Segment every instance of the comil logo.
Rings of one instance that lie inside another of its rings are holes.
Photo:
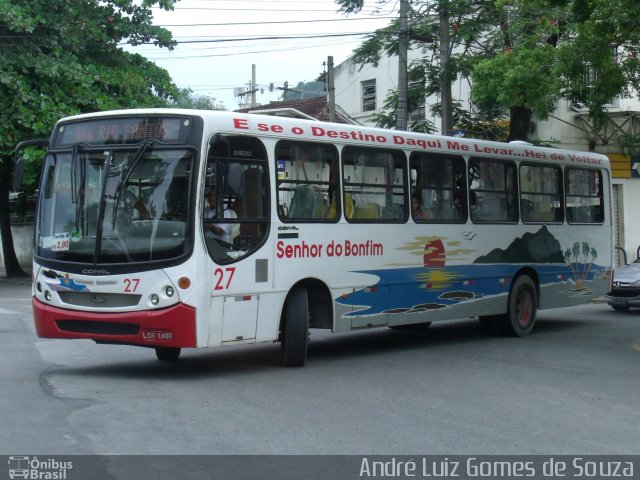
[[[10,456],[8,460],[9,478],[11,479],[20,478],[36,480],[67,480],[67,471],[73,468],[72,462],[68,461],[60,461],[51,458],[43,459],[38,459],[38,457],[20,456]]]

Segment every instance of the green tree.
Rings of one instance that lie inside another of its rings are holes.
[[[555,108],[561,92],[557,69],[558,53],[558,44],[569,40],[571,13],[568,0],[500,0],[498,4],[500,8],[500,21],[493,35],[494,39],[492,53],[489,57],[476,63],[472,73],[473,84],[472,99],[480,107],[498,105],[509,111],[510,127],[507,140],[528,140],[533,127],[533,118],[546,119]]]
[[[409,41],[411,50],[423,53],[409,64],[409,73],[408,107],[410,112],[424,104],[425,98],[433,96],[441,97],[444,89],[450,89],[455,80],[468,81],[477,58],[487,58],[494,53],[496,41],[496,21],[500,12],[495,0],[413,0],[408,11]],[[483,111],[469,111],[462,108],[459,100],[454,99],[450,113],[455,127],[465,129],[469,136],[496,139],[502,129],[495,122],[504,116],[504,111],[495,106],[484,105]],[[399,21],[395,20],[387,27],[378,30],[369,36],[361,46],[354,51],[353,61],[357,64],[370,64],[377,65],[383,55],[397,55]],[[378,126],[391,127],[395,126],[395,112],[397,104],[397,92],[390,91],[384,103],[383,112],[375,117]],[[440,49],[442,34],[439,28],[443,10],[449,20],[449,25],[447,37],[449,45],[445,60],[447,65],[441,70],[442,53]],[[335,0],[346,14],[360,11],[364,5],[364,0]],[[420,120],[408,123],[412,131],[434,132],[436,128],[431,122]],[[436,101],[431,107],[432,112],[439,114],[447,107]],[[377,0],[379,7],[394,3],[384,0]]]
[[[218,102],[217,99],[208,96],[195,94],[189,89],[183,89],[175,100],[170,103],[172,107],[189,109],[210,110],[226,111],[227,109],[222,102]]]
[[[606,107],[615,97],[627,97],[638,94],[640,83],[640,3],[636,0],[574,0],[572,5],[573,21],[573,34],[570,42],[560,43],[559,48],[558,75],[562,82],[561,87],[563,96],[586,106],[596,129],[603,129],[608,117]]]
[[[547,119],[561,97],[587,106],[596,129],[604,128],[607,120],[606,106],[614,97],[634,95],[640,89],[640,3],[636,0],[412,0],[409,19],[411,47],[416,51],[421,50],[424,54],[410,65],[411,85],[409,95],[410,109],[427,96],[439,94],[442,88],[454,80],[472,79],[472,100],[477,111],[471,112],[453,111],[454,124],[473,132],[477,126],[495,125],[501,114],[508,112],[509,124],[508,140],[527,140],[531,132],[534,118]],[[398,23],[393,21],[389,27],[375,31],[354,53],[354,62],[377,64],[383,54],[397,55]],[[449,38],[451,46],[446,78],[439,77],[439,53],[438,12],[445,7],[449,14]],[[385,104],[385,111],[378,120],[381,125],[387,126],[396,113],[392,91]],[[365,0],[336,0],[342,11],[348,13],[361,11]],[[630,138],[628,143],[638,143],[639,137]],[[377,0],[378,6],[390,3],[385,0]],[[437,104],[432,107],[436,112],[441,107]]]
[[[287,94],[287,100],[303,99],[316,98],[314,97],[326,96],[326,90],[324,81],[317,80],[308,82],[299,81],[291,92]]]
[[[140,55],[126,52],[118,46],[124,41],[132,45],[151,44],[172,49],[175,44],[168,30],[152,25],[151,7],[156,5],[166,10],[173,9],[174,0],[106,0],[98,2],[93,0],[50,0],[43,2],[28,0],[0,0],[0,230],[7,274],[11,276],[23,274],[14,251],[9,219],[8,203],[12,165],[12,151],[18,142],[28,139],[48,137],[56,120],[67,115],[92,111],[165,105],[180,94],[168,73]]]

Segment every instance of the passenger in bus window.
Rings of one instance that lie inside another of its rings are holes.
[[[212,238],[230,244],[232,243],[232,232],[234,223],[204,223],[205,235],[208,238]],[[204,217],[206,219],[213,219],[217,218],[217,193],[215,188],[210,188],[207,192],[207,200],[208,204],[205,208]],[[238,218],[235,212],[229,208],[225,208],[223,214],[225,219],[234,218]]]
[[[426,218],[423,211],[422,210],[419,199],[418,199],[417,195],[412,195],[411,201],[412,211],[412,215],[414,220],[425,220]]]

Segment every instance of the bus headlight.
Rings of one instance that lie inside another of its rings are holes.
[[[165,290],[166,295],[169,297],[173,297],[173,296],[175,293],[175,291],[173,287],[171,286],[167,286]]]
[[[50,301],[51,301],[52,297],[52,295],[50,291],[48,290],[47,289],[44,293],[45,300]]]
[[[154,306],[159,304],[159,299],[158,295],[154,294],[152,294],[150,298],[152,305],[154,305]]]

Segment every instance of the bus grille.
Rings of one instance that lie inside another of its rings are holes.
[[[94,307],[109,308],[130,307],[135,306],[140,302],[141,295],[110,293],[72,292],[64,291],[59,291],[58,293],[62,302],[71,305],[85,307]]]
[[[136,335],[139,330],[139,326],[134,324],[126,323],[105,322],[76,320],[56,320],[56,324],[59,329],[63,331],[77,333],[99,334],[112,335]]]

